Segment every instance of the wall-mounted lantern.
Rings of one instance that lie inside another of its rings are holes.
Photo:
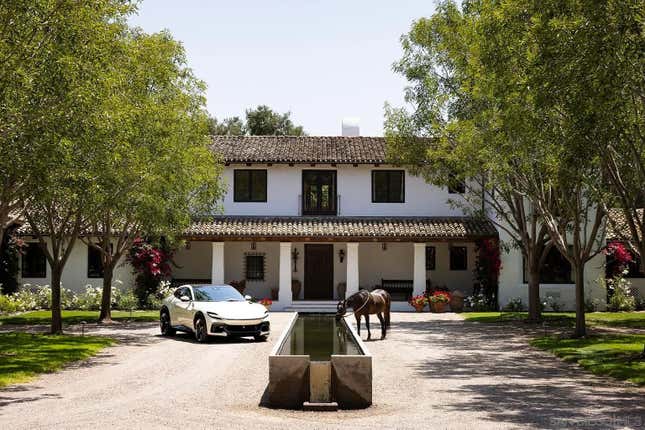
[[[297,261],[299,256],[299,252],[297,248],[294,248],[292,251],[292,256],[294,267],[294,268],[293,272],[297,272]]]
[[[251,247],[250,245],[251,250],[256,250],[257,246],[255,241],[254,241],[252,242],[251,243]]]
[[[185,245],[185,249],[188,250],[192,249],[191,248],[191,243],[190,241],[186,241]]]
[[[388,243],[384,242],[382,244],[382,250],[385,251],[387,250],[387,244]]]
[[[343,263],[345,255],[345,253],[343,249],[340,249],[338,253],[340,263]]]

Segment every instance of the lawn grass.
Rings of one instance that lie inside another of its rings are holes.
[[[531,345],[549,351],[566,361],[575,362],[595,374],[606,375],[623,380],[627,380],[639,385],[645,385],[645,360],[642,355],[645,342],[645,335],[600,335],[577,339],[563,339],[555,337],[543,337],[532,340]]]
[[[114,343],[113,339],[95,336],[46,335],[40,334],[18,333],[0,333],[0,387],[8,385],[27,381],[41,373],[53,372],[72,362],[85,359],[98,353],[101,349]]]
[[[645,312],[595,312],[586,314],[586,320],[589,325],[594,326],[607,326],[629,328],[645,328]],[[516,321],[526,319],[528,315],[526,312],[468,312],[461,314],[466,320],[470,321],[488,323],[494,323]],[[544,319],[549,325],[572,326],[575,324],[575,313],[571,312],[545,312],[542,314]]]
[[[47,310],[45,311],[32,311],[17,315],[0,317],[0,324],[23,324],[27,325],[42,324],[50,324],[51,320],[51,311]],[[148,321],[158,321],[159,315],[159,311],[154,310],[152,311],[133,311],[132,314],[128,311],[112,311],[112,319],[118,321],[124,321],[128,320],[141,322]],[[84,321],[88,323],[92,323],[97,321],[99,316],[99,311],[77,311],[63,310],[62,315],[64,324],[78,324]]]

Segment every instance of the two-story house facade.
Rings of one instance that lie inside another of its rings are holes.
[[[432,185],[401,167],[387,164],[385,138],[353,136],[316,137],[252,136],[214,136],[212,148],[224,164],[223,179],[227,192],[216,214],[194,221],[184,234],[185,245],[175,252],[173,275],[177,283],[223,283],[246,281],[245,293],[258,298],[274,298],[273,310],[333,308],[338,300],[363,288],[384,288],[393,293],[393,310],[412,310],[406,301],[410,296],[423,293],[427,285],[444,286],[468,295],[473,291],[477,240],[493,239],[508,243],[508,237],[490,221],[469,217],[448,201],[460,199],[463,188],[448,189]],[[79,291],[87,284],[101,285],[100,259],[84,244],[78,241],[63,274],[63,286]],[[499,302],[502,306],[517,297],[527,304],[527,288],[521,252],[511,246],[502,255],[502,271],[499,278]],[[542,287],[543,296],[552,295],[566,308],[574,308],[574,288],[570,266],[556,252],[547,260]],[[22,283],[42,285],[49,283],[50,271],[34,244],[22,258]],[[589,297],[603,299],[605,294],[595,282],[604,273],[600,256],[587,265],[586,280]],[[115,278],[127,287],[133,283],[131,268],[125,262],[116,269]]]
[[[277,297],[274,309],[297,309],[299,304],[315,301],[333,305],[341,297],[344,288],[347,296],[361,288],[386,287],[395,297],[395,309],[410,309],[406,302],[410,294],[424,293],[428,281],[469,294],[472,290],[476,240],[498,237],[493,223],[463,216],[460,211],[448,205],[448,199],[460,198],[459,191],[439,188],[428,184],[421,178],[410,175],[406,169],[386,164],[384,139],[368,137],[264,137],[215,137],[213,149],[222,156],[225,164],[224,176],[227,192],[222,205],[222,214],[195,222],[186,233],[186,247],[176,253],[175,277],[192,282],[225,282],[246,280],[246,293],[256,297]]]

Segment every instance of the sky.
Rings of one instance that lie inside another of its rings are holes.
[[[247,108],[265,104],[280,112],[290,111],[292,120],[310,135],[340,135],[343,117],[359,117],[361,136],[382,136],[384,105],[386,101],[396,106],[403,105],[404,78],[392,71],[392,64],[401,57],[400,36],[408,31],[414,20],[431,14],[434,8],[433,0],[324,0],[144,0],[140,5],[138,14],[129,21],[149,33],[167,29],[183,44],[187,52],[189,66],[194,70],[196,76],[207,83],[208,111],[215,117],[243,116]]]

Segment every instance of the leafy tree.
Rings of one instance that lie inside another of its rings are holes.
[[[209,135],[224,135],[241,136],[246,134],[246,126],[243,120],[236,116],[236,117],[225,118],[224,120],[220,122],[215,118],[210,118],[209,127]]]
[[[290,118],[290,112],[282,114],[275,112],[266,105],[261,105],[254,109],[248,109],[246,112],[246,121],[249,135],[264,135],[301,136],[305,134],[302,126],[295,126]]]
[[[266,105],[260,105],[256,109],[246,109],[246,123],[238,117],[225,118],[221,123],[216,118],[211,118],[209,130],[212,135],[269,135],[292,136],[302,136],[306,135],[302,126],[295,126],[290,118],[290,112],[279,114]]]
[[[429,182],[442,186],[452,186],[463,181],[466,193],[450,201],[472,216],[488,217],[507,235],[511,246],[519,248],[525,260],[528,274],[529,304],[529,319],[540,320],[539,272],[544,260],[552,245],[546,228],[530,201],[526,199],[519,183],[526,180],[526,173],[514,142],[517,137],[508,132],[500,122],[504,120],[496,109],[498,101],[491,88],[480,85],[480,78],[486,71],[478,58],[483,36],[477,33],[479,13],[475,7],[465,2],[463,13],[454,2],[442,2],[432,17],[416,21],[409,33],[402,38],[403,58],[394,65],[394,70],[407,78],[411,85],[406,90],[405,99],[413,108],[412,112],[386,106],[386,136],[388,144],[388,155],[394,162],[408,165],[413,173],[420,174]],[[524,158],[532,156],[527,152]]]
[[[207,134],[208,118],[205,109],[204,84],[196,79],[187,67],[184,48],[167,33],[147,35],[138,31],[130,31],[119,41],[121,50],[112,55],[113,70],[108,71],[106,94],[111,94],[104,101],[105,121],[100,124],[103,139],[92,148],[95,174],[92,193],[85,197],[92,199],[93,213],[89,215],[87,231],[80,239],[101,253],[103,269],[103,290],[100,317],[100,322],[109,322],[111,318],[111,287],[115,268],[131,248],[134,240],[145,235],[153,235],[171,237],[189,225],[191,216],[212,212],[221,193],[219,179],[221,167],[210,150]]]
[[[51,268],[52,308],[51,333],[62,333],[61,306],[61,276],[79,234],[87,224],[89,214],[93,213],[91,194],[96,186],[92,148],[100,144],[102,136],[100,124],[104,121],[103,100],[106,96],[102,91],[106,77],[104,70],[109,69],[114,44],[125,28],[125,16],[133,10],[129,2],[114,0],[102,0],[90,3],[73,1],[48,1],[42,0],[26,8],[19,1],[15,15],[30,14],[43,18],[32,31],[26,26],[27,32],[16,35],[14,45],[19,46],[17,68],[25,67],[28,71],[13,109],[17,112],[23,110],[28,118],[35,117],[34,121],[18,121],[12,125],[12,138],[20,147],[27,148],[24,179],[27,202],[25,216],[39,241]],[[44,46],[32,46],[31,39],[41,40]]]

